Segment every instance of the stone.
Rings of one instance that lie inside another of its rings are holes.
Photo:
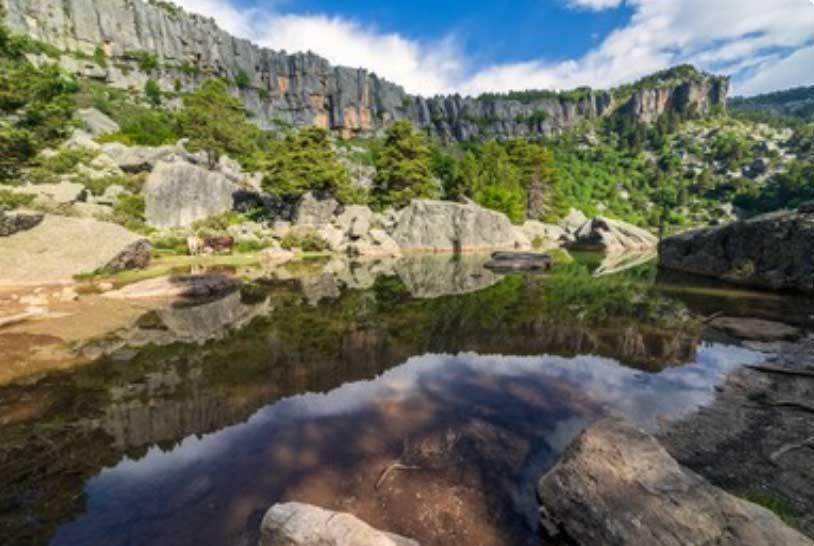
[[[327,242],[331,251],[337,252],[342,248],[345,240],[345,234],[339,229],[329,224],[324,224],[316,229],[317,234],[325,241]]]
[[[95,202],[99,204],[114,205],[122,196],[127,194],[128,192],[122,185],[114,184],[107,187],[101,196],[95,199]]]
[[[423,200],[413,200],[409,206],[400,212],[397,224],[392,234],[393,238],[403,250],[458,252],[515,248],[516,234],[510,221],[504,214],[483,208],[471,202],[465,204],[445,201]]]
[[[351,205],[345,207],[341,214],[337,216],[334,222],[337,227],[352,240],[357,240],[366,236],[370,230],[373,220],[374,214],[369,207],[357,205]]]
[[[532,245],[539,244],[535,248],[542,250],[559,247],[563,243],[573,239],[568,234],[565,229],[557,225],[543,223],[538,221],[530,220],[524,223],[520,228]]]
[[[112,212],[112,206],[95,203],[80,202],[72,204],[71,208],[71,214],[80,218],[100,219],[103,220],[107,218]]]
[[[105,134],[119,132],[120,128],[118,124],[104,113],[95,108],[90,108],[86,109],[80,109],[77,113],[85,128],[93,137]]]
[[[544,254],[520,252],[497,252],[492,255],[490,260],[485,263],[484,267],[498,271],[549,271],[553,265],[553,261],[551,257]]]
[[[261,264],[268,265],[278,265],[292,260],[297,256],[293,251],[284,249],[275,245],[260,252],[259,257]]]
[[[93,140],[93,135],[81,129],[75,129],[71,136],[62,146],[63,148],[70,149],[81,149],[93,151],[97,151],[101,150],[102,146]]]
[[[267,234],[266,230],[262,224],[255,222],[242,222],[244,223],[228,226],[226,232],[238,243],[245,242],[260,242]]]
[[[739,285],[775,290],[787,290],[814,293],[814,215],[791,211],[780,211],[743,221],[738,221],[722,226],[688,231],[663,240],[659,246],[659,264],[662,268],[716,278]]]
[[[290,231],[292,227],[290,222],[282,220],[276,220],[272,225],[272,233],[275,238],[280,239],[284,239]]]
[[[339,205],[337,201],[329,196],[318,195],[313,192],[308,192],[299,199],[294,217],[294,221],[297,225],[304,226],[322,226],[331,223]]]
[[[31,229],[4,238],[0,255],[0,276],[4,280],[38,282],[69,280],[75,275],[103,270],[110,271],[132,266],[141,267],[149,261],[149,245],[145,238],[118,225],[96,220],[46,215],[38,225]]]
[[[117,167],[126,172],[132,173],[149,172],[155,169],[160,162],[168,161],[174,156],[182,154],[183,150],[175,146],[162,146],[158,147],[138,146],[129,147],[119,143],[108,143],[101,146],[101,151],[106,155],[110,157]]]
[[[394,534],[377,530],[350,514],[330,511],[311,505],[294,502],[273,505],[266,513],[261,524],[261,538],[258,546],[420,546],[417,542]]]
[[[137,282],[120,289],[104,293],[104,297],[116,299],[143,299],[166,300],[178,300],[208,298],[230,293],[240,288],[240,281],[234,278],[222,275],[183,275],[181,276],[169,276]]]
[[[220,173],[212,171],[181,161],[160,163],[149,175],[142,191],[146,207],[145,213],[147,222],[150,226],[161,229],[179,227],[188,227],[196,221],[232,210],[234,193],[239,189]]]
[[[801,337],[802,333],[798,328],[778,322],[753,318],[731,317],[718,317],[708,322],[708,326],[726,333],[738,339],[753,341],[771,342],[780,340],[793,341]]]
[[[559,222],[559,226],[567,233],[572,234],[576,233],[588,220],[587,216],[580,210],[574,209],[572,208],[566,216]]]
[[[68,204],[83,200],[85,193],[85,187],[81,184],[65,181],[64,182],[40,184],[30,184],[20,187],[14,187],[13,192],[34,195],[38,201],[47,203],[58,204]]]
[[[558,543],[612,546],[681,546],[691,544],[729,546],[813,546],[810,540],[788,526],[777,516],[766,509],[733,496],[710,484],[693,472],[680,466],[654,438],[620,419],[611,417],[600,420],[577,437],[558,462],[538,483],[543,533]]]
[[[570,249],[611,253],[634,251],[645,251],[654,249],[658,244],[658,238],[646,230],[621,221],[599,216],[587,222],[576,232],[574,241],[568,245]]]
[[[0,237],[7,237],[19,232],[30,230],[39,224],[44,219],[44,214],[35,212],[19,211],[5,212],[0,208]]]

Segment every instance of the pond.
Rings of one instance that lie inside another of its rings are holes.
[[[535,483],[586,425],[605,414],[619,414],[652,431],[710,402],[727,372],[766,357],[704,330],[696,316],[753,309],[763,318],[785,316],[806,324],[805,305],[794,299],[733,290],[682,278],[659,278],[653,265],[634,261],[631,269],[605,268],[591,256],[556,269],[551,275],[496,275],[483,268],[483,257],[424,256],[353,264],[341,260],[265,271],[246,267],[234,272],[246,280],[242,290],[195,305],[142,307],[107,331],[71,341],[68,351],[85,358],[81,365],[19,373],[0,384],[0,535],[13,545],[255,545],[261,515],[274,502],[296,500],[353,513],[375,526],[409,536],[425,544],[539,544]],[[91,309],[99,295],[86,295],[78,302]],[[0,344],[10,339],[23,333],[0,331]]]

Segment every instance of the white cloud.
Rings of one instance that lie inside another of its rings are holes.
[[[624,3],[634,11],[630,21],[609,34],[582,57],[558,62],[535,60],[473,68],[475,64],[450,35],[435,42],[423,42],[352,20],[324,15],[291,15],[278,8],[239,9],[229,0],[177,0],[187,10],[213,17],[228,31],[272,48],[291,51],[312,50],[336,64],[365,67],[413,92],[426,95],[455,92],[475,94],[485,91],[537,88],[563,89],[584,85],[607,87],[631,80],[678,63],[690,62],[715,71],[731,71],[735,76],[735,90],[751,93],[811,82],[810,46],[814,31],[814,9],[807,0],[583,0],[564,0],[572,7],[597,10],[617,7]]]

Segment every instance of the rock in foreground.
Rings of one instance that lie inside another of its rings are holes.
[[[741,285],[778,290],[793,290],[814,294],[814,212],[804,205],[797,211],[783,211],[760,216],[747,221],[740,221],[720,227],[689,231],[664,240],[659,247],[659,265],[663,268],[716,278]]]
[[[41,282],[69,280],[75,275],[103,270],[111,271],[146,267],[149,263],[151,246],[146,239],[118,225],[95,220],[47,215],[39,224],[28,230],[3,238],[0,244],[0,280],[15,282]]]
[[[575,234],[575,241],[568,246],[572,249],[576,250],[593,251],[611,253],[616,253],[632,251],[646,251],[656,248],[658,241],[657,237],[643,229],[625,222],[598,216],[586,222]]]
[[[392,236],[402,250],[447,252],[459,252],[516,248],[518,244],[518,235],[507,216],[501,213],[483,208],[472,202],[462,203],[428,200],[413,200],[408,207],[399,212],[399,218]]]
[[[538,488],[544,530],[560,543],[611,546],[678,546],[691,545],[744,546],[812,546],[812,541],[785,525],[776,515],[763,508],[733,496],[711,485],[698,475],[680,466],[655,439],[617,418],[607,418],[596,423],[580,435],[568,449],[559,463],[542,478]]]
[[[260,546],[420,546],[417,542],[397,535],[377,530],[350,514],[333,512],[310,505],[299,503],[287,503],[273,505],[266,514],[262,522]]]

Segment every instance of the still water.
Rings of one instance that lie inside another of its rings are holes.
[[[418,539],[423,544],[539,544],[535,484],[579,431],[601,415],[620,414],[653,431],[711,401],[716,387],[733,368],[766,358],[724,338],[712,337],[692,316],[742,308],[745,296],[754,297],[761,316],[797,314],[800,303],[738,292],[672,278],[659,280],[651,264],[597,278],[601,263],[567,265],[547,276],[497,276],[484,269],[480,258],[422,257],[364,264],[329,263],[291,270],[238,272],[248,281],[242,290],[198,305],[145,308],[126,326],[73,344],[71,349],[94,360],[82,366],[15,378],[0,386],[0,543],[12,545],[255,545],[261,515],[274,502],[296,500],[354,513],[373,525]]]

